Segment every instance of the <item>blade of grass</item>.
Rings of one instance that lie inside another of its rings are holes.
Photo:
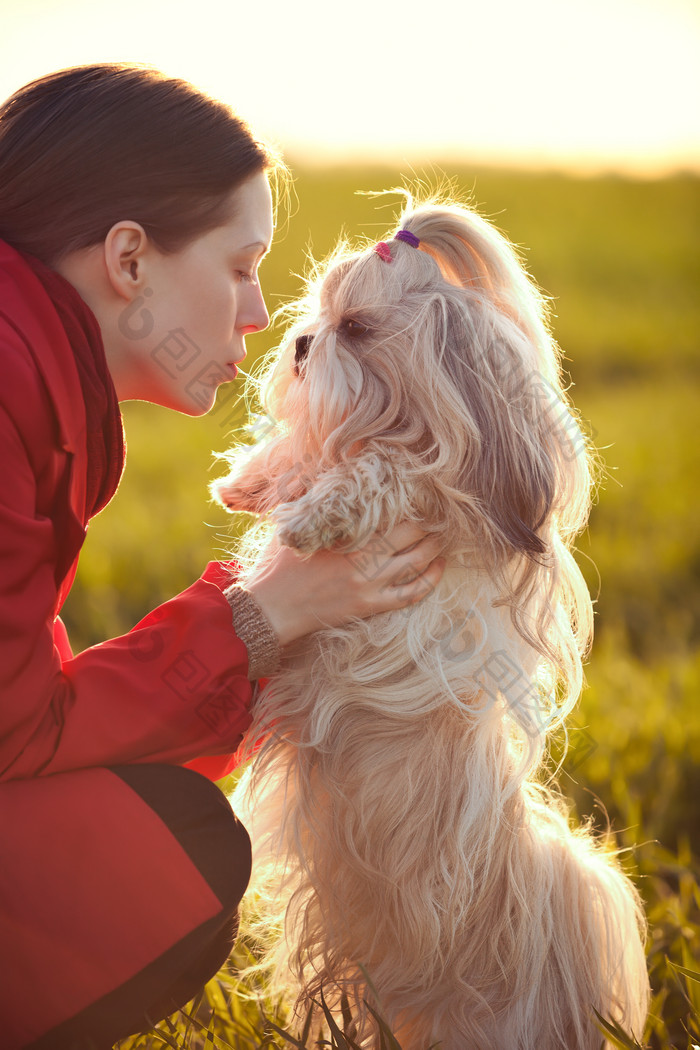
[[[330,1032],[332,1038],[335,1042],[338,1050],[361,1050],[361,1048],[353,1041],[351,1037],[347,1036],[342,1032],[334,1018],[331,1011],[326,1002],[322,990],[320,993],[322,1009],[326,1019]]]
[[[209,1023],[206,1027],[194,1016],[181,1009],[181,1014],[201,1032],[204,1032],[208,1041],[214,1045],[225,1048],[225,1050],[236,1050],[224,1037],[217,1035],[210,1030],[210,1028],[213,1017],[211,1018]]]
[[[380,1037],[382,1041],[382,1050],[403,1050],[396,1037],[381,1016],[365,1000],[365,1005],[375,1019],[379,1027]]]
[[[154,1029],[151,1034],[155,1036],[159,1039],[166,1045],[175,1048],[175,1050],[182,1050],[181,1044],[175,1040],[172,1036],[160,1029]]]
[[[268,1018],[266,1018],[266,1024],[271,1028],[287,1042],[299,1050],[308,1050],[305,1039],[302,1041],[292,1035],[284,1030],[274,1022]]]
[[[346,994],[342,992],[340,1006],[346,1036],[348,1031],[354,1024],[348,998]]]
[[[308,1040],[310,1033],[313,1015],[313,1006],[310,1006],[307,1014],[302,1032],[301,1039],[305,1045]]]
[[[666,957],[666,960],[669,965],[673,969],[679,973],[695,982],[700,983],[700,972],[692,970],[688,968],[675,963]]]
[[[622,1050],[645,1050],[637,1040],[627,1034],[617,1022],[611,1022],[607,1020],[594,1008],[597,1019],[596,1025],[599,1029],[614,1045]]]

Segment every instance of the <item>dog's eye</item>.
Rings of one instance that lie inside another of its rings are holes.
[[[342,333],[353,339],[362,337],[368,333],[370,327],[355,319],[350,318],[343,320],[340,326]]]
[[[298,337],[295,343],[295,353],[294,374],[299,377],[300,371],[300,366],[306,357],[308,353],[313,337],[312,335],[306,334]]]

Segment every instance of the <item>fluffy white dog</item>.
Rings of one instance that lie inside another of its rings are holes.
[[[330,547],[350,552],[370,574],[393,552],[380,542],[360,554],[370,538],[408,520],[443,538],[448,564],[439,586],[414,607],[317,633],[293,649],[257,700],[249,740],[256,757],[234,803],[251,830],[256,854],[255,909],[271,944],[279,978],[305,1005],[321,995],[336,1009],[344,992],[356,1009],[360,1045],[377,1046],[363,1001],[379,1006],[406,1050],[423,1050],[438,1040],[444,1050],[599,1050],[604,1039],[594,1022],[594,1009],[641,1036],[649,995],[643,948],[644,921],[637,894],[610,851],[586,829],[572,829],[564,803],[541,780],[547,737],[577,701],[592,627],[591,600],[570,549],[588,519],[591,454],[561,385],[559,355],[546,326],[543,302],[505,238],[470,209],[454,204],[408,204],[394,239],[359,253],[339,253],[317,279],[262,384],[263,403],[276,425],[261,443],[231,452],[231,475],[218,484],[218,497],[231,508],[259,514],[265,525],[247,549],[249,580],[279,543],[305,554]]]

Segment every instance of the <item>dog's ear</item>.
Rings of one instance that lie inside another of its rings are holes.
[[[503,456],[497,456],[499,475],[498,481],[491,492],[491,512],[509,546],[514,550],[535,559],[544,554],[548,546],[538,533],[549,517],[553,508],[556,480],[552,462],[544,450],[540,449],[536,457],[526,457],[520,468],[502,472]]]
[[[525,334],[507,318],[497,317],[487,306],[485,315],[479,316],[479,303],[465,309],[464,303],[454,302],[443,313],[444,346],[442,350],[443,367],[447,369],[464,402],[467,437],[460,488],[476,498],[483,511],[483,526],[491,532],[495,528],[508,548],[536,559],[549,549],[541,531],[561,497],[566,475],[565,458],[577,427],[566,406],[535,365],[534,353]]]

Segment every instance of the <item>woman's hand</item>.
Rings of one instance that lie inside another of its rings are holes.
[[[281,548],[269,566],[248,587],[270,622],[282,647],[323,627],[338,626],[355,617],[364,618],[374,614],[399,609],[417,602],[434,588],[442,576],[446,560],[439,557],[441,543],[434,537],[428,536],[414,525],[401,524],[385,537],[374,536],[363,549],[349,553],[322,550],[303,560],[291,548]]]

